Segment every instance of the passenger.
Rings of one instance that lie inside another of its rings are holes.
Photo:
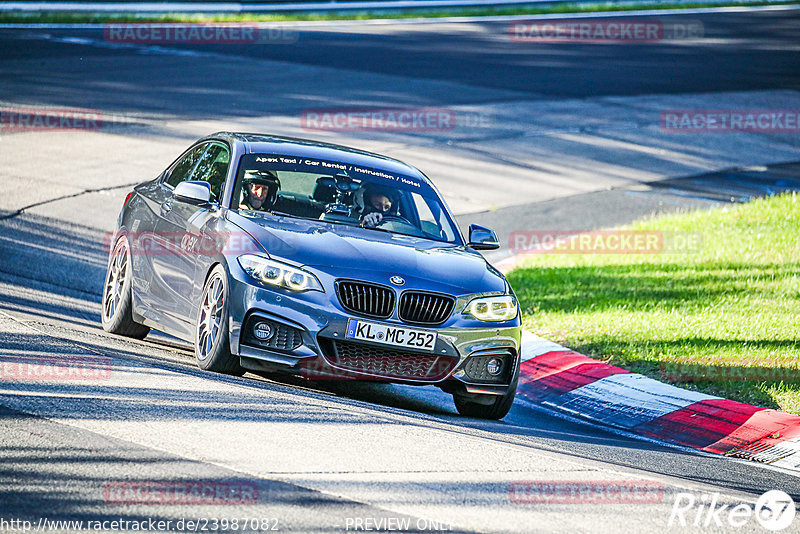
[[[268,211],[273,208],[280,188],[280,181],[273,173],[267,171],[254,175],[250,175],[243,180],[242,199],[238,208],[242,209],[261,211]]]
[[[374,228],[382,222],[385,216],[397,216],[397,203],[395,193],[387,189],[370,185],[365,188],[363,197],[364,201],[364,208],[361,214],[360,221],[363,227]]]

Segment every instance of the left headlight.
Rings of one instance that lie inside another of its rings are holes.
[[[502,295],[504,296],[486,297],[478,298],[471,301],[465,308],[465,312],[482,321],[492,321],[497,322],[510,320],[516,317],[518,310],[516,299],[511,295]]]
[[[284,263],[251,254],[247,254],[237,258],[240,265],[247,274],[260,282],[289,289],[295,291],[325,291],[315,275],[307,271],[293,267]]]

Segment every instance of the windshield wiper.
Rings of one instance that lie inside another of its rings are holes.
[[[284,217],[302,219],[308,219],[307,217],[303,217],[283,212],[275,211],[269,211],[270,214]]]
[[[383,228],[375,227],[361,227],[370,230],[375,230],[384,232],[389,233],[395,235],[400,235],[409,237],[413,237],[421,239],[432,239],[432,238],[427,235],[412,234],[401,232],[391,230]]]

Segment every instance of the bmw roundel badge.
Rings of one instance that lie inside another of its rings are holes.
[[[395,285],[400,286],[401,286],[405,284],[405,280],[401,277],[395,275],[390,278],[390,282]]]

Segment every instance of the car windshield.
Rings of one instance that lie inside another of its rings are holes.
[[[276,215],[315,220],[329,223],[353,226],[459,244],[458,234],[438,195],[430,185],[417,179],[381,170],[345,163],[304,157],[268,154],[247,154],[241,157],[233,194],[232,208],[252,212],[268,212]]]

